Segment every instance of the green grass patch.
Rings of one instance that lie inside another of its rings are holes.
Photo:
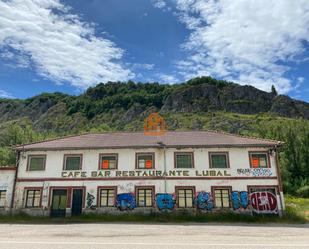
[[[299,216],[295,209],[289,207],[285,215],[282,217],[271,215],[248,215],[229,212],[223,213],[203,213],[199,214],[177,213],[161,213],[143,214],[125,213],[117,215],[97,215],[91,214],[72,217],[61,218],[39,217],[33,217],[26,215],[4,216],[0,216],[0,223],[29,223],[33,224],[60,223],[89,223],[112,222],[121,222],[144,223],[200,223],[214,222],[235,223],[288,223],[299,224],[307,222],[302,216]]]
[[[293,210],[298,216],[303,217],[308,223],[309,221],[309,198],[299,198],[288,195],[285,197],[285,201],[287,210]]]

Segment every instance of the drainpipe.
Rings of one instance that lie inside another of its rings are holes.
[[[281,176],[281,172],[279,162],[279,150],[277,146],[275,146],[276,167],[277,171],[277,177],[279,188],[278,187],[279,191],[279,197],[281,209],[282,209],[280,213],[279,211],[279,215],[282,216],[284,212],[284,204],[283,202],[281,192],[283,195],[283,186]]]

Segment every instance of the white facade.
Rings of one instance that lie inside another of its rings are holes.
[[[9,213],[11,205],[13,190],[15,175],[15,167],[0,167],[0,214],[5,214]]]
[[[117,200],[119,194],[131,194],[135,199],[136,207],[131,205],[129,209],[133,212],[159,212],[159,202],[163,203],[156,194],[167,194],[174,199],[174,204],[171,210],[188,210],[194,212],[214,212],[223,210],[233,210],[237,212],[244,212],[281,213],[284,208],[284,203],[282,189],[280,185],[276,151],[268,147],[257,147],[195,148],[154,148],[136,149],[132,148],[114,149],[64,150],[20,151],[13,210],[17,212],[24,212],[35,215],[50,215],[51,205],[59,199],[53,199],[53,194],[55,189],[64,191],[66,206],[65,215],[71,215],[73,198],[76,201],[74,189],[80,189],[82,194],[82,213],[93,213],[117,212],[121,203]],[[250,168],[249,152],[256,152],[266,153],[269,159],[268,168]],[[153,169],[136,169],[136,153],[154,153]],[[100,169],[99,156],[101,154],[117,154],[118,158],[117,169],[107,170]],[[210,156],[211,152],[227,152],[229,162],[226,168],[211,168]],[[193,168],[175,168],[175,154],[189,151],[193,156]],[[64,171],[64,155],[82,155],[82,165],[80,170]],[[33,171],[28,171],[29,155],[42,155],[46,156],[45,170]],[[101,206],[100,201],[101,189],[108,189],[112,187],[115,191],[113,197],[118,208]],[[137,191],[138,187],[147,189],[151,189],[151,196],[152,202],[150,207],[141,207]],[[26,207],[29,200],[27,193],[32,195],[36,194],[40,203],[34,207]],[[228,192],[229,207],[218,207],[218,203],[224,203],[225,193]],[[274,199],[269,198],[269,192],[273,192]],[[28,190],[39,190],[35,193],[26,191]],[[179,207],[193,201],[186,207]],[[251,192],[259,192],[253,197]],[[184,193],[186,198],[180,199]],[[164,195],[163,202],[168,198]]]

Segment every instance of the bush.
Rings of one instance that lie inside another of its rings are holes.
[[[296,192],[297,196],[305,198],[309,198],[309,185],[305,185],[307,186],[303,186],[299,188],[298,188]]]

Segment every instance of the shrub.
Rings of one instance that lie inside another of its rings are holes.
[[[297,196],[305,198],[309,198],[309,185],[305,185],[307,186],[303,186],[299,188],[298,188],[296,192]]]

